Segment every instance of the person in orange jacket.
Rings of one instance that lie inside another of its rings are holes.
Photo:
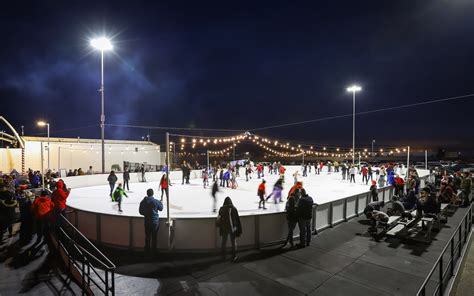
[[[262,202],[263,204],[263,209],[266,210],[265,204],[265,200],[266,192],[265,185],[266,181],[264,180],[263,179],[258,188],[257,196],[258,195],[260,199],[259,204],[259,209],[262,208]]]
[[[32,206],[32,210],[36,220],[37,224],[37,237],[36,242],[40,242],[43,236],[47,234],[49,227],[49,221],[51,218],[55,205],[48,196],[48,191],[43,190],[40,195],[40,196],[35,199]]]

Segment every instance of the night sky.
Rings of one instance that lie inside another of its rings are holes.
[[[105,56],[106,122],[112,124],[211,128],[244,130],[284,123],[348,114],[352,114],[352,96],[344,89],[355,81],[364,89],[357,95],[357,112],[366,111],[474,93],[474,2],[469,0],[427,1],[400,0],[396,1],[257,1],[149,1],[112,1],[108,2],[57,1],[3,1],[0,10],[0,29],[2,40],[0,51],[0,113],[19,129],[24,124],[26,135],[36,135],[44,131],[34,125],[38,119],[50,121],[52,136],[99,138],[100,92],[100,53],[91,49],[88,39],[104,34],[113,38],[115,50]],[[357,116],[357,146],[369,146],[372,138],[381,146],[455,147],[474,148],[473,120],[474,96],[465,99]],[[258,131],[263,136],[336,146],[352,146],[352,116],[283,128]],[[105,137],[117,139],[139,139],[148,133],[155,142],[164,143],[164,130],[145,130],[107,127]]]

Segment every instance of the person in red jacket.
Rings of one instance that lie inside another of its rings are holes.
[[[362,182],[364,182],[365,181],[367,186],[368,182],[368,170],[366,166],[363,166],[361,170],[362,176]]]
[[[38,198],[36,198],[32,206],[32,211],[35,217],[37,224],[37,236],[36,243],[40,242],[42,238],[47,232],[49,228],[49,221],[53,212],[54,208],[54,204],[48,196],[47,191],[43,190]]]
[[[265,185],[266,181],[264,180],[263,179],[258,188],[257,196],[258,195],[260,199],[259,204],[259,209],[262,208],[262,202],[263,204],[263,209],[266,210],[265,204],[265,200],[266,192]]]
[[[159,188],[161,188],[161,198],[160,200],[162,203],[163,199],[163,194],[165,193],[167,198],[169,198],[168,184],[167,181],[166,174],[163,174],[162,178],[161,179],[159,184]]]
[[[54,204],[55,208],[55,211],[56,215],[63,214],[66,208],[66,201],[69,195],[70,191],[63,187],[65,187],[64,181],[61,178],[56,184],[56,189],[53,191],[52,196],[52,200]]]

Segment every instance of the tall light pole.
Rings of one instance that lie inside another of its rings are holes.
[[[372,140],[372,149],[371,152],[373,158],[374,156],[374,146],[375,140]]]
[[[47,140],[48,138],[47,151],[48,151],[47,154],[48,159],[47,166],[47,170],[51,169],[50,168],[50,124],[46,122],[42,121],[40,121],[36,124],[41,127],[47,126]],[[43,171],[42,173],[44,173]]]
[[[102,153],[102,173],[105,173],[105,139],[104,141],[105,133],[105,125],[104,102],[104,51],[111,50],[113,49],[113,46],[108,38],[104,37],[95,38],[90,41],[90,45],[96,49],[100,50],[101,54],[101,87],[99,90],[101,93],[101,114],[100,118],[101,126],[101,131]]]
[[[363,89],[359,86],[357,85],[353,85],[345,89],[349,92],[352,92],[353,96],[353,138],[352,157],[352,162],[354,165],[355,161],[355,93],[362,90]]]

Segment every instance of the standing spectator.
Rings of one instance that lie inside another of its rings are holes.
[[[259,204],[259,209],[261,209],[262,208],[262,204],[263,202],[263,210],[264,210],[268,209],[265,206],[265,200],[266,192],[265,185],[266,181],[264,180],[263,179],[258,188],[257,196],[258,195],[260,199]]]
[[[223,205],[219,210],[219,214],[217,220],[217,224],[220,228],[220,234],[222,238],[221,250],[223,259],[225,259],[226,253],[227,237],[230,236],[232,247],[232,259],[234,262],[237,260],[236,253],[237,249],[236,244],[236,237],[239,237],[242,233],[242,229],[239,215],[237,209],[233,205],[230,197],[226,197],[224,201]]]
[[[376,181],[372,180],[372,186],[371,184],[369,191],[370,189],[371,198],[372,196],[372,201],[374,202],[378,201],[378,197]]]
[[[368,168],[368,180],[373,181],[373,169],[371,165],[369,165]]]
[[[125,166],[123,174],[123,183],[124,181],[123,187],[124,187],[123,189],[128,191],[130,190],[129,188],[130,172],[129,168],[126,166]]]
[[[32,210],[33,200],[32,200],[34,195],[29,191],[25,191],[24,198],[20,202],[20,219],[21,223],[20,230],[20,241],[22,245],[26,245],[31,241],[33,229],[33,214]]]
[[[145,242],[145,252],[148,253],[156,253],[157,249],[157,235],[159,228],[159,216],[158,211],[163,211],[163,204],[159,201],[154,198],[154,193],[153,189],[147,189],[147,195],[140,203],[139,209],[139,213],[144,216]]]
[[[107,179],[108,182],[110,187],[110,196],[112,199],[113,190],[114,192],[115,185],[118,179],[114,171],[112,170],[110,174]]]
[[[112,197],[113,201],[117,202],[118,204],[119,213],[120,212],[122,212],[121,205],[122,201],[122,197],[124,196],[128,198],[128,196],[124,190],[122,189],[122,185],[123,184],[119,183],[117,188],[115,190]]]
[[[161,187],[161,196],[160,200],[162,203],[163,199],[163,194],[165,193],[168,200],[169,196],[168,186],[166,174],[163,174],[160,180],[159,187],[160,189]]]
[[[307,194],[305,190],[302,190],[302,196],[297,203],[296,211],[298,219],[298,224],[300,231],[300,244],[297,246],[302,248],[310,245],[311,239],[311,230],[312,208],[314,203],[312,198]]]
[[[0,201],[0,237],[2,237],[5,230],[8,229],[9,235],[11,238],[13,234],[13,230],[12,226],[16,221],[16,214],[15,210],[18,205],[18,203],[15,198],[13,194],[6,196],[6,199]]]
[[[461,183],[461,189],[467,200],[470,201],[469,198],[471,193],[472,187],[472,182],[471,177],[469,172],[464,172],[464,177]]]
[[[58,214],[63,214],[66,208],[66,201],[70,193],[70,192],[67,188],[66,190],[64,182],[61,178],[56,184],[56,188],[57,189],[52,192],[52,202],[54,203],[56,216],[60,215]]]
[[[295,228],[298,221],[295,198],[292,196],[287,200],[285,211],[286,209],[286,217],[288,228],[288,234],[285,242],[283,246],[281,247],[283,248],[289,243],[291,248],[295,247],[294,246],[293,239],[293,233]]]
[[[54,205],[48,196],[47,191],[43,190],[38,198],[36,198],[34,202],[32,207],[33,211],[37,224],[36,231],[37,229],[37,236],[36,243],[39,243],[41,240],[43,235],[46,235],[49,229],[49,219],[50,219],[54,209]]]

